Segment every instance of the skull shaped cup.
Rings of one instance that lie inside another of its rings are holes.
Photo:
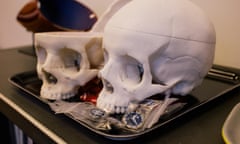
[[[102,79],[104,87],[97,100],[97,106],[111,113],[125,113],[130,103],[140,102],[149,97],[160,93],[168,96],[172,94],[179,95],[185,95],[189,93],[196,87],[201,84],[203,79],[212,65],[214,57],[215,45],[215,31],[213,26],[206,14],[197,6],[188,0],[133,0],[120,9],[108,22],[105,27],[103,37],[103,45],[105,62],[104,66],[99,73]]]
[[[40,97],[52,100],[67,99],[76,95],[80,86],[84,86],[88,82],[95,78],[98,74],[99,70],[103,63],[102,40],[102,34],[93,32],[46,32],[42,33],[35,33],[35,46],[37,58],[37,72],[39,77],[43,82],[40,92]]]

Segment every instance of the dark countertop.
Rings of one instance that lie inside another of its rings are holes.
[[[35,70],[36,62],[36,57],[24,54],[18,51],[28,47],[21,47],[7,50],[0,50],[0,65],[4,68],[1,68],[0,73],[0,95],[0,110],[6,117],[20,128],[36,142],[45,144],[48,143],[80,143],[87,144],[102,143],[106,144],[111,143],[141,143],[148,144],[146,143],[180,144],[224,144],[221,134],[221,130],[224,122],[230,112],[235,105],[240,102],[240,90],[237,89],[225,95],[224,98],[217,101],[206,106],[202,109],[190,114],[187,116],[178,120],[171,125],[153,131],[130,141],[116,141],[110,140],[91,131],[64,115],[57,115],[44,103],[15,87],[9,83],[8,78],[15,74],[31,70]]]

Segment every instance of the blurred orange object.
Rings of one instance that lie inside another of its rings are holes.
[[[87,84],[80,88],[79,92],[80,94],[80,100],[86,102],[93,102],[91,103],[96,104],[97,99],[99,94],[102,89],[103,86],[101,81],[100,79],[96,77],[96,78],[93,79],[87,83]]]

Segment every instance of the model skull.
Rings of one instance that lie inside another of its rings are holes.
[[[78,92],[78,88],[84,85],[92,79],[97,76],[100,67],[103,61],[102,42],[102,38],[101,34],[97,33],[76,32],[48,32],[44,33],[37,33],[35,36],[35,40],[36,52],[38,60],[37,65],[37,72],[40,78],[43,82],[40,93],[41,97],[54,100],[59,99],[66,99],[74,96]]]
[[[43,33],[39,33],[35,34],[36,45],[36,53],[38,58],[37,69],[38,74],[40,79],[44,82],[41,88],[40,95],[44,98],[56,100],[57,99],[66,99],[71,97],[75,95],[78,91],[79,86],[83,86],[84,85],[96,76],[103,62],[102,39],[101,34],[106,23],[116,11],[131,0],[115,0],[104,13],[100,18],[94,25],[91,31],[87,32],[66,32],[48,33],[50,32]]]
[[[212,65],[214,57],[215,41],[215,33],[214,28],[207,16],[203,13],[201,9],[196,6],[188,0],[133,0],[118,11],[109,21],[105,27],[104,34],[103,44],[105,52],[105,64],[99,74],[102,78],[104,87],[99,96],[97,102],[97,106],[111,113],[124,113],[129,103],[142,101],[146,98],[159,93],[164,93],[180,95],[186,95],[202,82],[203,79]]]

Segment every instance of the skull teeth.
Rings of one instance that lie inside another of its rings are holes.
[[[123,106],[119,106],[109,105],[103,108],[107,113],[112,113],[121,114],[122,112],[122,114],[126,112],[127,111],[127,107]]]
[[[75,96],[77,94],[73,92],[65,93],[51,93],[48,91],[49,92],[43,91],[41,93],[41,97],[52,100],[54,100],[67,99]]]
[[[125,113],[127,109],[127,107],[125,107],[115,106],[114,109],[115,109],[115,113]]]
[[[128,107],[128,105],[124,105],[120,106],[119,105],[115,105],[111,103],[105,102],[100,96],[100,99],[98,99],[97,106],[98,107],[102,109],[108,113],[115,113],[119,114],[123,113],[122,114],[126,112]]]

